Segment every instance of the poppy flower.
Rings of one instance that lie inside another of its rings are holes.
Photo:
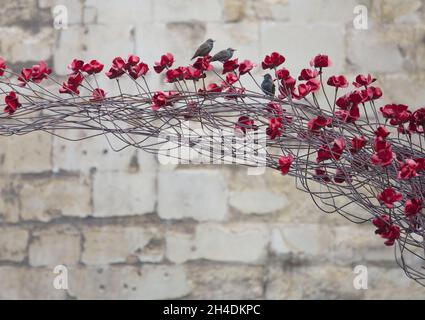
[[[243,88],[229,87],[225,90],[226,96],[225,94],[224,99],[229,100],[236,100],[242,97],[243,97],[244,94],[246,90],[247,89]]]
[[[168,69],[166,72],[165,77],[165,81],[171,83],[184,79],[185,71],[186,73],[186,68],[184,67],[179,67],[175,69]]]
[[[311,93],[317,92],[320,88],[320,81],[318,79],[312,78],[314,79],[311,79],[306,82],[306,86],[308,87],[309,92],[313,92]]]
[[[310,65],[313,67],[318,68],[322,69],[320,68],[328,67],[332,65],[332,63],[328,56],[320,54],[316,56],[310,61]]]
[[[416,125],[420,126],[424,126],[425,124],[425,108],[421,108],[417,110],[413,113],[413,118],[415,122]]]
[[[373,225],[378,229],[376,231],[375,229],[375,234],[381,234],[385,232],[387,232],[386,231],[390,225],[390,217],[387,215],[385,214],[375,218],[372,221]]]
[[[397,178],[399,179],[406,180],[418,176],[417,171],[418,165],[415,160],[409,159],[405,159],[403,163],[402,163],[398,172],[397,173]]]
[[[379,235],[383,238],[387,240],[383,243],[388,246],[392,246],[394,244],[395,240],[399,239],[400,235],[400,229],[399,227],[392,224],[388,215],[382,215],[379,217],[377,217],[373,219],[373,223],[377,229],[374,233]]]
[[[10,115],[12,115],[17,109],[21,107],[21,103],[19,101],[17,94],[13,91],[9,93],[9,94],[5,96],[5,100],[6,106],[4,110],[4,111]]]
[[[222,91],[223,88],[219,85],[215,83],[212,83],[208,85],[206,89],[207,92],[214,92],[218,93]]]
[[[82,73],[78,73],[76,74],[70,75],[67,81],[63,83],[63,85],[59,90],[59,92],[63,94],[63,93],[74,94],[72,93],[78,94],[80,93],[78,88],[81,84],[84,78],[81,74]]]
[[[412,113],[408,110],[408,106],[401,104],[388,104],[383,107],[380,108],[380,110],[385,119],[390,119],[390,124],[393,125],[399,125],[403,124],[407,122],[411,119],[412,115]]]
[[[48,68],[48,66],[45,61],[40,61],[38,65],[34,65],[32,68],[32,73],[31,80],[36,83],[40,83],[43,79],[47,79],[49,74],[51,74],[52,70],[53,69]]]
[[[183,115],[185,119],[185,120],[189,120],[189,119],[193,118],[194,115],[198,112],[199,108],[199,106],[197,102],[193,101],[189,101],[187,105],[186,111]]]
[[[136,56],[137,55],[130,54],[127,60],[126,67],[127,68],[132,67],[130,66],[134,66],[138,64],[140,60],[140,57]]]
[[[421,171],[425,170],[425,158],[416,158],[413,160],[417,163],[417,167],[416,169],[417,171]]]
[[[174,69],[168,69],[165,74],[165,82],[172,83],[177,81],[184,80],[187,73],[186,67],[181,66]]]
[[[227,84],[231,85],[235,83],[239,80],[239,78],[236,74],[232,73],[228,73],[226,76],[226,79],[225,84]]]
[[[336,172],[334,178],[335,183],[339,183],[350,182],[351,180],[351,175],[338,168],[337,167]]]
[[[348,82],[344,75],[340,75],[338,76],[332,76],[328,79],[327,83],[330,87],[331,86],[338,88],[344,88],[348,87]]]
[[[290,76],[290,71],[285,68],[281,68],[276,71],[276,75],[277,79],[282,80],[288,79]]]
[[[83,71],[87,73],[88,74],[94,74],[99,73],[103,70],[104,66],[103,64],[96,60],[91,60],[90,62],[85,64],[81,67],[81,71]]]
[[[32,68],[23,68],[21,72],[21,74],[18,78],[18,81],[20,81],[19,86],[23,87],[24,86],[25,86],[27,82],[29,82],[32,76]]]
[[[346,146],[346,143],[344,138],[336,138],[331,148],[329,145],[322,145],[319,149],[317,153],[317,155],[316,162],[319,163],[325,160],[331,159],[338,160],[339,160]]]
[[[367,86],[376,81],[375,77],[374,79],[370,74],[366,75],[357,75],[356,78],[355,82],[353,82],[353,85],[358,88],[359,87],[363,86]]]
[[[420,199],[414,198],[413,199],[409,199],[405,202],[405,206],[404,211],[405,215],[410,218],[418,214],[422,209],[422,202]]]
[[[210,92],[218,93],[223,91],[223,87],[215,83],[212,83],[208,85],[205,90],[201,88],[198,91],[199,93]]]
[[[315,171],[314,178],[315,180],[319,180],[325,182],[330,182],[331,180],[325,168],[316,168]]]
[[[251,71],[256,65],[254,64],[249,60],[244,60],[244,61],[240,63],[239,68],[239,74],[242,75],[247,73]]]
[[[390,135],[390,131],[384,126],[379,126],[374,132],[374,133],[376,136],[377,137],[384,139]]]
[[[350,95],[348,94],[346,94],[340,97],[336,100],[336,105],[341,109],[346,110],[353,105],[351,100],[350,99]]]
[[[348,123],[353,123],[356,121],[360,118],[360,110],[357,104],[353,105],[351,106],[353,107],[346,109],[348,110],[336,110],[335,112],[335,116],[339,118],[342,121]]]
[[[303,83],[302,83],[298,85],[297,90],[298,88],[298,93],[294,90],[292,91],[292,95],[295,99],[299,100],[307,96],[310,92],[310,88],[307,84]]]
[[[309,130],[315,132],[321,131],[319,130],[331,124],[332,122],[332,118],[326,118],[322,116],[317,116],[319,117],[314,118],[309,121],[307,125]]]
[[[168,103],[167,99],[167,95],[164,92],[160,91],[159,92],[155,92],[152,98],[153,105],[151,106],[154,111],[157,111],[162,107],[166,106]]]
[[[364,102],[365,101],[365,97],[362,93],[361,91],[355,90],[354,91],[347,93],[336,100],[336,104],[340,109],[345,110],[351,109],[359,104]]]
[[[254,120],[247,116],[240,116],[235,126],[235,130],[242,132],[244,134],[246,134],[247,130],[256,130],[259,128],[255,125]]]
[[[377,199],[386,206],[390,209],[394,207],[394,203],[402,200],[404,196],[400,193],[399,193],[392,188],[385,188],[379,195],[378,193]]]
[[[146,75],[146,74],[149,70],[149,68],[147,64],[142,62],[139,63],[135,65],[132,65],[127,68],[128,72],[128,73],[133,79],[137,79],[142,76]]]
[[[283,121],[282,117],[271,117],[269,120],[269,125],[267,129],[266,130],[266,134],[271,138],[269,139],[273,140],[277,137],[280,137],[283,133]]]
[[[339,160],[342,154],[346,147],[346,143],[344,138],[337,138],[334,140],[334,144],[331,150],[332,151],[332,155],[335,160]]]
[[[2,58],[0,56],[0,76],[3,76],[5,72],[5,71],[7,68],[6,61]]]
[[[296,98],[300,99],[305,95],[309,93],[308,91],[308,87],[304,84],[302,85],[304,86],[298,96],[296,95],[295,90],[296,80],[292,76],[288,76],[287,78],[281,80],[281,85],[279,85],[279,90],[280,94],[279,99],[283,99],[290,95],[294,96]],[[306,92],[303,91],[306,90]]]
[[[266,107],[266,108],[269,113],[273,115],[277,115],[279,116],[283,115],[283,111],[282,107],[279,103],[275,102],[269,102]]]
[[[355,91],[350,92],[348,96],[349,101],[354,105],[357,105],[361,103],[365,102],[365,98],[366,98],[362,93],[362,92],[358,90],[353,90]]]
[[[84,61],[77,59],[73,59],[73,60],[69,66],[68,64],[68,69],[72,70],[75,73],[79,72],[82,68],[84,64]]]
[[[21,72],[21,74],[18,78],[18,81],[20,81],[19,86],[25,87],[23,86],[25,86],[27,82],[32,81],[36,83],[39,83],[44,79],[48,78],[48,76],[52,71],[47,65],[44,61],[40,61],[38,65],[34,65],[30,68],[23,68]]]
[[[391,225],[387,230],[387,231],[381,234],[381,237],[385,239],[388,239],[383,243],[387,246],[392,246],[396,240],[400,238],[400,227],[395,225]]]
[[[272,69],[277,67],[283,63],[284,63],[285,59],[285,57],[277,52],[274,52],[269,55],[266,55],[262,63],[262,67],[264,70],[267,69]]]
[[[209,71],[213,70],[213,66],[210,62],[211,58],[212,57],[208,55],[206,56],[197,58],[197,59],[193,65],[194,68],[199,70],[202,71]]]
[[[371,159],[373,164],[378,165],[385,167],[391,164],[395,157],[395,153],[392,150],[392,148],[390,144],[382,138],[379,137],[375,139],[375,143],[374,147],[375,149],[375,153],[373,154]]]
[[[425,108],[423,107],[414,112],[410,118],[409,124],[408,127],[409,132],[416,133],[424,133],[425,117]]]
[[[353,153],[357,153],[358,152],[366,145],[367,141],[365,137],[363,136],[359,137],[353,137],[351,141],[351,146],[353,147],[349,150]]]
[[[371,86],[366,89],[362,90],[361,91],[361,95],[363,98],[363,102],[379,99],[383,95],[382,90],[378,87]]]
[[[301,72],[299,78],[298,76],[298,80],[302,80],[307,81],[311,79],[316,78],[319,74],[319,72],[315,69],[303,69]]]
[[[384,118],[390,119],[394,117],[395,117],[396,114],[398,110],[398,105],[394,104],[388,104],[380,108],[380,110]],[[407,108],[406,109],[407,111]]]
[[[103,89],[97,88],[93,90],[92,94],[92,98],[89,100],[93,102],[98,102],[103,100],[106,96],[105,91]]]
[[[155,72],[160,73],[166,68],[170,68],[173,65],[174,61],[174,57],[171,53],[167,53],[167,54],[161,56],[161,58],[159,62],[155,62],[153,67],[155,71]]]
[[[237,57],[236,59],[231,60],[227,60],[227,61],[223,63],[223,69],[222,74],[226,74],[226,73],[235,71],[239,66]]]
[[[193,68],[195,67],[189,66],[188,66],[184,75],[184,79],[187,80],[192,80],[196,81],[200,79],[201,78],[205,78],[206,75],[200,70]]]
[[[106,76],[111,79],[113,79],[117,78],[121,76],[125,73],[126,62],[120,57],[116,57],[113,61],[110,69],[107,73],[106,71]]]
[[[294,160],[294,157],[290,154],[287,156],[281,156],[279,159],[279,168],[281,172],[282,175],[284,175],[288,174],[291,166]]]

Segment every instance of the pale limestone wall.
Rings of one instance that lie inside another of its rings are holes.
[[[338,216],[321,213],[306,194],[296,190],[292,180],[272,171],[260,176],[248,176],[245,168],[183,165],[171,168],[159,165],[155,157],[133,149],[114,153],[102,138],[73,143],[37,133],[27,137],[0,138],[0,298],[97,298],[246,298],[250,299],[323,298],[424,298],[425,290],[405,277],[394,261],[391,248],[386,248],[370,226],[353,225]],[[186,63],[192,50],[207,37],[217,39],[216,46],[238,48],[238,56],[258,61],[274,49],[287,56],[287,65],[294,71],[306,66],[310,58],[318,53],[328,53],[334,61],[333,73],[343,72],[352,77],[359,72],[373,72],[384,90],[385,100],[418,106],[425,103],[425,1],[362,1],[369,9],[369,30],[354,31],[352,23],[355,0],[68,0],[0,0],[0,54],[16,69],[43,58],[53,65],[57,74],[63,76],[72,57],[97,58],[107,65],[114,56],[135,53],[150,64],[166,51],[173,52],[179,61]],[[69,29],[59,31],[52,28],[52,6],[66,4],[69,15]],[[69,291],[53,290],[53,268],[60,263],[69,268]],[[352,285],[354,265],[367,265],[369,272],[369,290],[355,290]],[[151,76],[152,86],[160,86],[160,77]],[[113,83],[106,80],[101,85],[110,91]],[[77,139],[85,133],[73,133]]]

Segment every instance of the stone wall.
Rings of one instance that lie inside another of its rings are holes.
[[[116,154],[103,138],[71,143],[39,132],[24,137],[0,138],[0,298],[68,299],[107,298],[230,298],[234,299],[339,298],[423,298],[425,291],[419,285],[407,279],[394,261],[392,248],[385,247],[382,240],[375,236],[371,226],[354,225],[338,216],[321,213],[307,195],[295,189],[292,179],[271,171],[259,176],[248,176],[245,168],[230,166],[162,166],[155,157],[130,148]],[[355,0],[69,0],[0,0],[0,54],[16,69],[42,59],[53,65],[58,77],[67,74],[66,67],[75,56],[84,59],[96,58],[108,65],[114,56],[134,53],[150,64],[168,50],[184,63],[197,45],[209,36],[216,39],[216,47],[237,47],[239,57],[260,61],[265,54],[277,49],[286,56],[288,65],[294,72],[307,65],[310,58],[318,53],[328,53],[334,62],[333,74],[344,72],[351,77],[360,72],[372,72],[384,90],[385,100],[419,106],[425,102],[425,1],[380,0],[360,2],[369,8],[369,29],[355,31],[353,24]],[[68,29],[54,30],[52,9],[61,3],[68,7]],[[56,275],[53,271],[58,264],[68,267],[69,290],[56,290],[52,284]],[[353,286],[355,265],[368,267],[368,290],[356,290]],[[151,76],[152,87],[161,85],[159,77]],[[112,90],[112,84],[105,79],[101,86]],[[74,132],[75,138],[82,138],[85,132]]]

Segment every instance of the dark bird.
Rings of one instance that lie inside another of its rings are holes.
[[[194,55],[191,59],[192,60],[197,57],[201,57],[205,56],[209,54],[213,48],[213,46],[214,40],[210,39],[209,39],[199,46]]]
[[[264,94],[272,96],[276,95],[275,94],[275,85],[273,82],[272,76],[269,74],[265,74],[264,77],[264,79],[261,85],[261,88],[264,93]]]
[[[236,50],[232,48],[227,48],[229,49],[222,50],[217,53],[211,58],[211,62],[214,61],[219,61],[224,63],[225,62],[232,58],[234,51],[236,51]]]

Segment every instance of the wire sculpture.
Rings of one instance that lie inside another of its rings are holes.
[[[296,187],[310,194],[317,206],[326,213],[338,213],[354,223],[372,222],[387,246],[394,246],[396,260],[408,277],[424,285],[425,240],[424,235],[425,220],[422,211],[425,181],[423,175],[425,168],[424,139],[425,107],[410,112],[407,106],[400,104],[388,104],[378,109],[375,104],[382,95],[380,88],[372,85],[376,80],[370,75],[358,75],[353,83],[354,88],[348,91],[349,83],[343,75],[329,77],[324,84],[324,69],[332,65],[327,55],[318,55],[313,58],[308,69],[303,69],[296,80],[282,65],[285,61],[285,57],[276,52],[266,56],[261,64],[262,69],[271,71],[260,85],[251,71],[256,67],[250,60],[230,59],[233,51],[225,55],[214,66],[208,53],[199,56],[191,66],[172,68],[175,58],[168,52],[153,67],[156,73],[163,75],[171,90],[155,91],[150,89],[146,76],[150,67],[133,54],[126,60],[120,57],[115,58],[106,76],[116,82],[117,94],[108,95],[99,87],[98,78],[105,65],[95,60],[85,63],[75,58],[69,66],[70,74],[63,84],[50,75],[52,71],[43,61],[16,74],[8,69],[4,60],[0,58],[0,93],[4,98],[4,114],[0,116],[0,134],[4,136],[22,135],[37,131],[42,131],[70,140],[65,134],[71,130],[84,130],[90,133],[84,139],[101,135],[122,142],[120,147],[111,146],[116,152],[130,146],[187,162],[229,163],[270,168],[295,177]],[[122,79],[130,80],[135,89],[130,94],[122,91]],[[249,90],[242,82],[251,82],[253,89]]]

